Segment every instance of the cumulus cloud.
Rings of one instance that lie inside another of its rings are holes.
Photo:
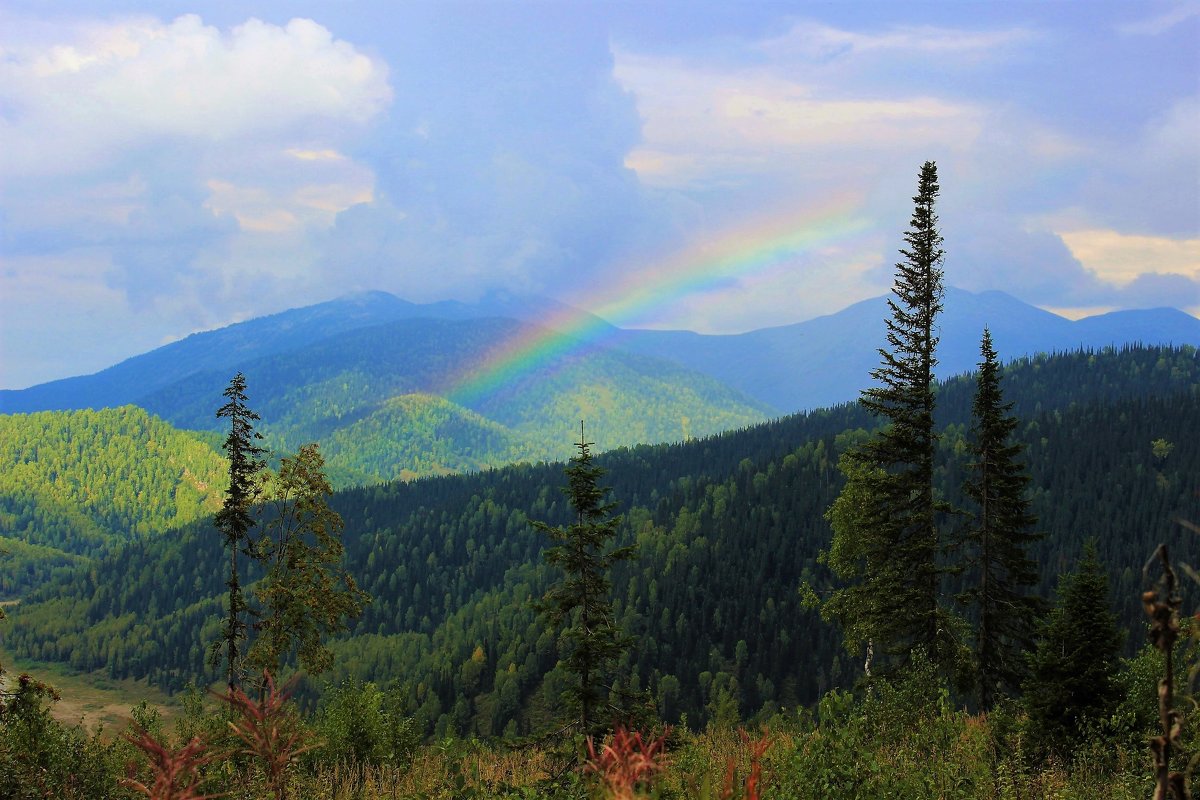
[[[48,28],[8,24],[0,37],[0,211],[7,259],[0,283],[8,317],[18,316],[9,306],[54,276],[52,296],[64,307],[105,298],[105,308],[127,315],[126,326],[155,328],[154,338],[183,334],[203,324],[221,324],[240,312],[244,294],[256,289],[273,304],[286,296],[289,282],[312,286],[313,235],[332,227],[338,212],[373,199],[374,172],[347,152],[391,101],[387,67],[315,22],[297,18],[281,26],[253,19],[226,30],[206,24],[195,14],[166,21],[145,17],[76,22]],[[62,270],[72,260],[104,267],[81,271]]]
[[[643,142],[628,155],[626,163],[649,183],[672,187],[731,185],[781,171],[808,173],[820,170],[821,152],[859,153],[863,159],[874,159],[882,153],[921,148],[932,150],[959,149],[969,145],[980,133],[984,114],[974,104],[927,96],[889,97],[836,97],[818,87],[759,68],[717,71],[675,59],[617,51],[616,77],[636,96],[643,127]],[[837,162],[840,170],[847,159]]]
[[[1187,274],[1200,279],[1200,238],[1178,239],[1165,237],[1127,234],[1105,229],[1085,229],[1061,232],[1060,236],[1075,257],[1088,268],[1105,280],[1116,283],[1129,283],[1143,273],[1165,274],[1170,273]]]
[[[1200,239],[1184,240],[1123,234],[1110,230],[1080,230],[1057,233],[1049,230],[1025,230],[1014,228],[1006,218],[991,216],[979,220],[976,226],[957,238],[947,260],[947,279],[950,284],[977,291],[1000,288],[1030,303],[1068,312],[1072,309],[1169,306],[1188,308],[1200,301]]]
[[[0,99],[9,110],[0,120],[0,137],[6,142],[0,157],[0,174],[7,176],[54,174],[100,168],[120,151],[139,147],[148,141],[179,139],[215,143],[265,136],[294,135],[305,126],[331,121],[366,122],[390,99],[386,68],[311,20],[295,19],[281,27],[252,19],[226,32],[204,24],[198,16],[188,14],[168,23],[148,18],[77,26],[65,41],[31,43],[6,41],[0,68]]]

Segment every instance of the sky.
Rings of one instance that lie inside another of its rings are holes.
[[[619,325],[730,333],[809,319],[888,291],[923,161],[938,163],[946,284],[974,291],[997,289],[1072,318],[1122,308],[1173,306],[1200,316],[1200,2],[652,2],[374,2],[5,1],[0,7],[0,388],[13,388],[94,371],[197,331],[362,290],[384,290],[415,302],[476,299],[492,291],[547,296],[599,314]]]

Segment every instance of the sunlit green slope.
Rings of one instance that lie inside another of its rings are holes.
[[[12,595],[36,583],[53,567],[81,561],[129,538],[178,526],[210,513],[218,507],[226,478],[223,458],[196,435],[176,429],[133,405],[111,409],[0,415],[0,547],[7,552],[5,568],[0,570],[0,596]]]

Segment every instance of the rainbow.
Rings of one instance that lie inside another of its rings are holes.
[[[852,202],[844,200],[831,203],[818,213],[806,211],[783,214],[697,244],[659,262],[618,271],[625,279],[575,300],[574,307],[590,309],[595,315],[573,309],[549,316],[535,327],[496,345],[468,369],[448,380],[445,395],[456,404],[472,407],[508,385],[567,356],[600,347],[613,332],[612,326],[622,327],[691,296],[711,292],[733,280],[768,275],[819,249],[844,244],[869,228],[865,219],[854,215]]]

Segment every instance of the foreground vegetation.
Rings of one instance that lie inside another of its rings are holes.
[[[714,724],[699,732],[670,728],[661,749],[641,759],[653,739],[597,742],[590,753],[582,738],[539,742],[456,739],[420,744],[409,719],[394,715],[389,696],[372,685],[332,687],[315,713],[303,717],[289,704],[279,711],[282,730],[298,734],[281,774],[285,780],[273,785],[265,762],[257,756],[218,757],[198,767],[198,792],[251,800],[277,797],[276,788],[283,785],[287,797],[317,800],[529,800],[653,797],[674,800],[852,798],[1147,798],[1153,790],[1152,760],[1146,742],[1155,725],[1154,678],[1161,658],[1150,649],[1125,664],[1120,677],[1127,699],[1111,717],[1091,729],[1068,758],[1039,759],[1028,745],[1031,733],[1027,715],[1010,705],[983,716],[954,708],[930,671],[915,671],[909,680],[870,694],[828,693],[813,711],[781,713],[753,733]],[[0,725],[0,796],[17,800],[145,797],[122,779],[153,783],[152,758],[111,729],[92,734],[49,717],[50,697],[33,685],[7,697]],[[186,712],[169,725],[144,708],[132,710],[135,722],[176,753],[198,735],[207,755],[249,748],[228,729],[228,721],[245,722],[215,700],[193,692],[184,694]],[[644,777],[633,785],[621,776]],[[1184,743],[1194,749],[1194,733]]]

